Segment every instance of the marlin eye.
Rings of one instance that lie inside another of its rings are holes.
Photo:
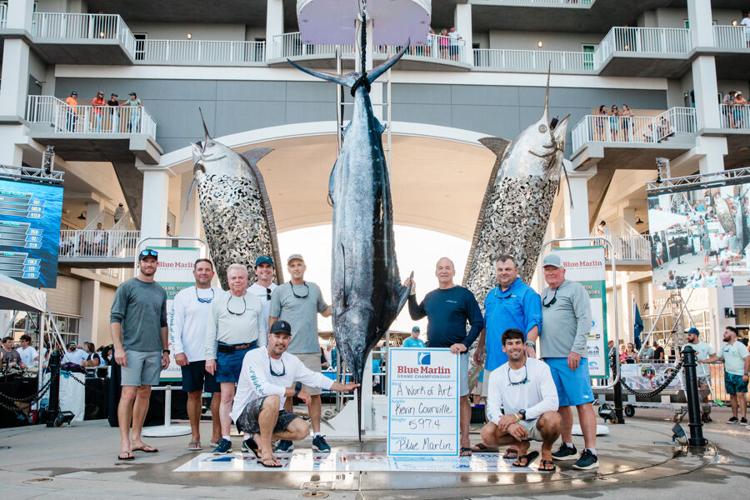
[[[548,129],[546,125],[542,124],[540,124],[538,129],[540,133],[546,133]]]

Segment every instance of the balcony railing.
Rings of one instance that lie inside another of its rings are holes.
[[[595,63],[598,68],[616,52],[627,52],[657,56],[662,55],[682,55],[686,57],[691,49],[691,40],[689,30],[681,28],[645,28],[613,27],[602,40],[595,53]]]
[[[722,128],[735,129],[742,129],[746,130],[750,129],[750,105],[734,104],[721,104],[720,107],[722,124]]]
[[[7,24],[7,11],[8,7],[7,3],[0,3],[0,28],[5,28]]]
[[[119,15],[109,14],[85,14],[67,13],[37,12],[33,14],[32,35],[37,41],[49,42],[66,41],[103,41],[116,42],[122,45],[132,58],[135,53],[135,38],[126,24]]]
[[[303,43],[299,32],[281,34],[274,37],[273,42],[273,58],[278,59],[282,59],[300,57],[312,57],[329,58],[335,56],[336,44],[315,44]],[[355,52],[353,45],[341,45],[342,56],[353,56]]]
[[[540,7],[555,7],[586,8],[591,6],[596,0],[490,0],[490,2],[484,2],[500,6]]]
[[[516,50],[504,49],[474,49],[474,66],[478,68],[484,68],[501,71],[538,72],[547,72],[549,64],[551,63],[551,71],[555,73],[595,73],[593,53],[557,51]]]
[[[713,26],[714,32],[714,45],[719,48],[730,49],[750,49],[750,39],[746,33],[746,28],[742,26],[720,25]]]
[[[174,40],[156,40],[148,39],[139,43],[135,55],[136,61],[148,64],[210,65],[239,65],[265,62],[265,42],[245,41]]]
[[[111,259],[135,259],[137,246],[140,236],[140,231],[136,230],[62,230],[60,235],[59,254],[60,258],[100,259],[104,260]]]
[[[144,134],[154,138],[156,134],[156,124],[143,106],[122,106],[118,107],[79,105],[72,107],[63,101],[51,96],[33,96],[28,96],[26,118],[30,123],[47,124],[57,133],[110,135],[119,134]]]
[[[676,134],[694,134],[696,130],[695,108],[675,107],[655,116],[635,116],[629,117],[601,115],[586,115],[575,127],[572,132],[573,152],[578,151],[587,143],[595,142],[600,143],[638,143],[645,144],[661,142]]]
[[[612,245],[614,257],[618,264],[624,263],[643,262],[650,263],[650,257],[651,253],[650,241],[648,236],[638,235],[613,235],[610,237]]]

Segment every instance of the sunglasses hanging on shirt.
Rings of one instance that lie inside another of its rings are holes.
[[[211,296],[209,297],[201,297],[198,293],[198,289],[196,286],[195,291],[196,297],[199,303],[208,304],[212,303],[213,300],[215,296],[215,292],[214,292],[213,288],[210,288]]]
[[[310,290],[308,284],[305,282],[303,282],[303,285],[306,289],[306,294],[303,296],[298,295],[295,291],[295,286],[290,280],[290,286],[294,297],[301,299],[305,299],[309,296]]]
[[[551,300],[548,303],[546,295],[542,302],[543,307],[548,308],[552,306],[552,305],[556,303],[556,299],[557,289],[556,289]]]
[[[511,373],[510,364],[508,367],[508,371],[507,378],[508,376],[509,386],[525,385],[524,384],[528,383],[528,374],[527,365],[524,365],[524,376],[522,380],[513,382],[510,375]]]
[[[280,361],[282,365],[282,371],[281,373],[277,373],[274,369],[271,360],[270,355],[269,357],[269,370],[272,376],[279,377],[285,376],[286,373],[285,366],[282,358]]]
[[[229,304],[233,297],[235,296],[231,295],[230,296],[227,300],[226,307],[228,313],[235,316],[241,316],[246,312],[247,308],[245,297],[241,297],[243,302],[243,309],[241,312],[237,312],[233,311],[229,308]]]
[[[271,300],[272,296],[272,291],[270,288],[266,288],[266,300],[269,301]]]

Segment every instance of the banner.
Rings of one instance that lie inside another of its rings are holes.
[[[459,456],[459,356],[452,354],[449,349],[390,348],[388,366],[389,374],[388,407],[388,457]]]
[[[183,289],[195,285],[195,280],[193,274],[194,263],[201,255],[199,248],[172,247],[152,247],[146,247],[158,251],[158,266],[154,279],[167,291],[167,314],[169,329],[171,334],[173,323],[173,300],[177,293]],[[182,377],[181,369],[174,360],[174,353],[170,353],[170,366],[161,372],[160,381],[181,381]]]
[[[606,273],[604,248],[600,246],[590,246],[586,247],[556,248],[555,253],[559,253],[566,271],[565,279],[578,282],[584,286],[590,296],[592,322],[591,329],[587,337],[587,354],[590,376],[594,378],[608,378],[610,369],[607,356],[607,315],[606,292]]]

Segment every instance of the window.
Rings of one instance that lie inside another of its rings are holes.
[[[594,70],[594,54],[596,50],[597,46],[596,44],[583,44],[582,49],[584,54],[583,57],[584,69],[589,70]]]

